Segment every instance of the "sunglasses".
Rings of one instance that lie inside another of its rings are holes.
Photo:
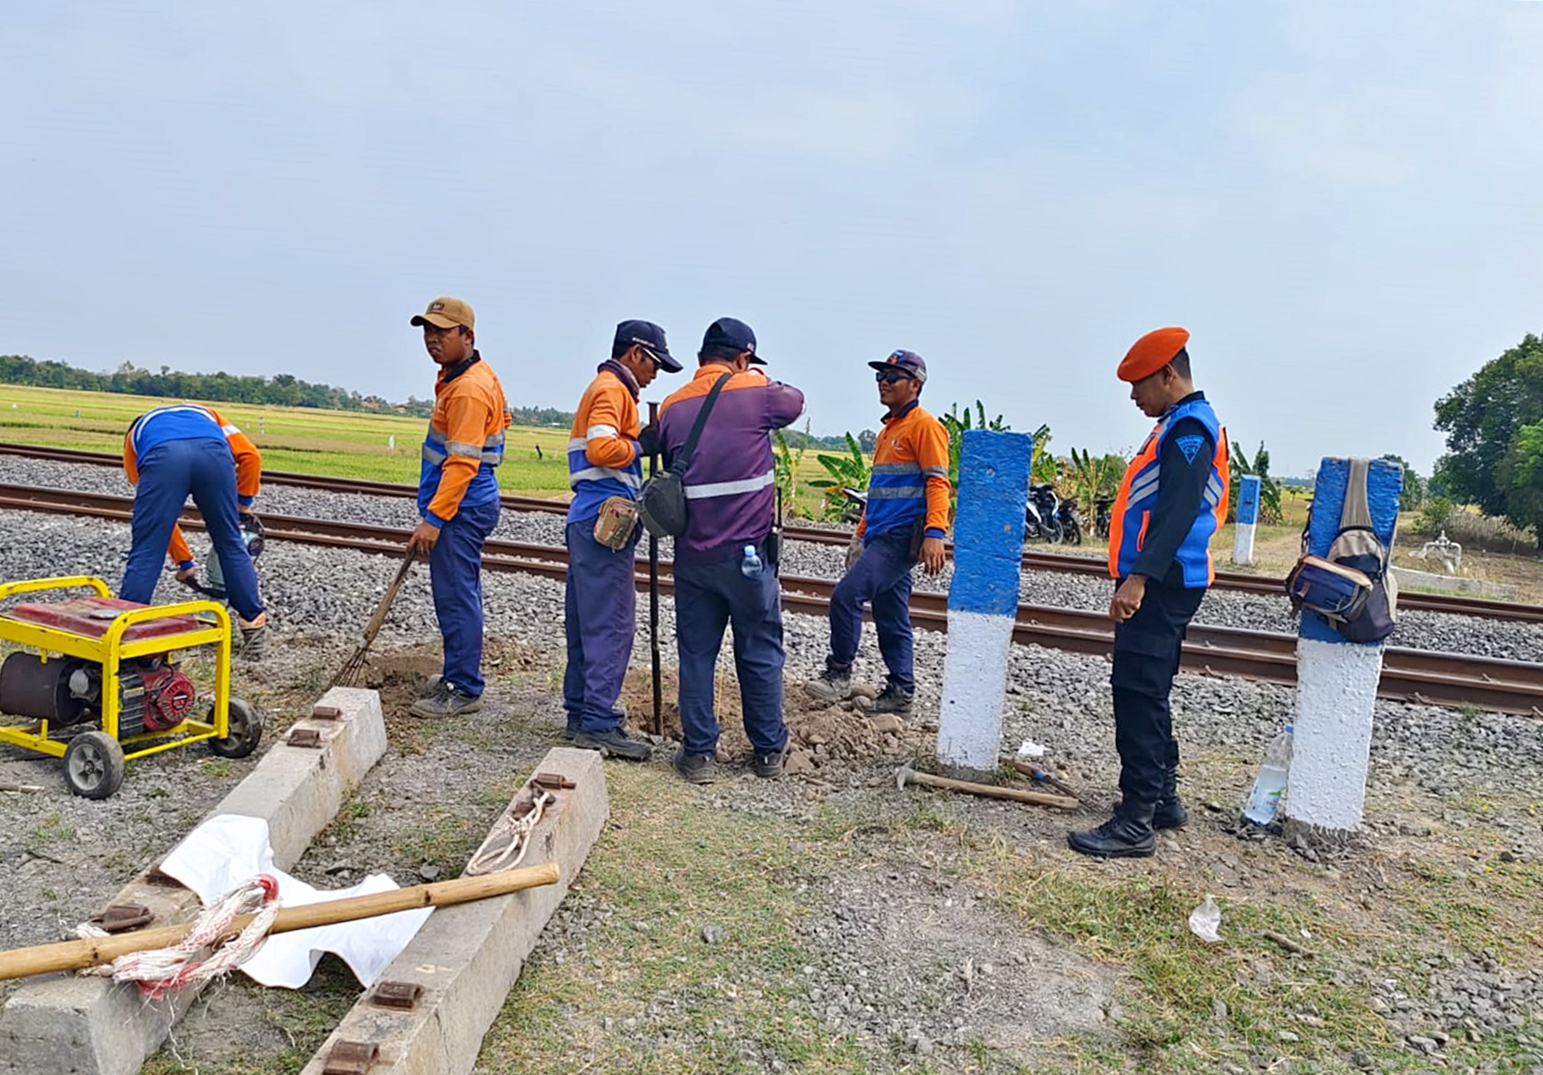
[[[911,375],[903,371],[894,369],[875,370],[875,379],[877,383],[894,383],[902,380],[913,379]]]

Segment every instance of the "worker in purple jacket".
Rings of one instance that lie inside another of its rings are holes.
[[[714,713],[714,672],[726,624],[731,624],[745,730],[753,751],[752,770],[766,779],[782,774],[788,735],[783,718],[783,635],[775,552],[767,543],[774,526],[774,471],[769,432],[792,424],[802,412],[805,398],[798,389],[768,379],[758,367],[766,364],[756,353],[756,338],[748,324],[723,317],[707,327],[693,380],[667,397],[660,410],[658,438],[666,463],[683,447],[712,387],[723,380],[683,478],[688,513],[687,530],[675,539],[673,569],[679,672],[679,704],[683,742],[673,764],[692,783],[711,783],[719,728]]]

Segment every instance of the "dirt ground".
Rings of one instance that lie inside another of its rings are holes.
[[[1406,1040],[1429,1029],[1427,996],[1484,960],[1543,985],[1543,914],[1537,896],[1543,841],[1536,804],[1434,792],[1413,777],[1371,809],[1357,844],[1334,855],[1289,846],[1282,838],[1240,839],[1231,802],[1243,761],[1222,751],[1196,751],[1184,763],[1192,825],[1163,837],[1157,858],[1117,864],[1082,860],[1064,850],[1065,831],[1103,819],[1113,782],[1086,770],[1061,774],[1085,787],[1085,806],[1073,814],[915,788],[895,790],[896,767],[932,756],[934,725],[790,704],[790,776],[774,783],[747,775],[732,679],[723,682],[723,778],[709,789],[687,788],[669,772],[667,742],[645,766],[607,762],[613,820],[486,1043],[480,1070],[786,1071],[1173,1071],[1530,1070],[1535,1014],[1464,1043],[1459,1019],[1431,1055]],[[560,664],[539,650],[491,643],[488,706],[458,721],[418,722],[405,712],[439,662],[432,646],[382,651],[364,681],[381,692],[391,750],[293,872],[315,885],[335,888],[380,870],[404,884],[457,874],[520,782],[561,735]],[[133,764],[120,795],[97,804],[68,796],[53,762],[0,747],[0,784],[40,789],[0,793],[0,864],[8,874],[0,935],[8,947],[56,939],[110,899],[120,884],[163,853],[254,765],[183,749]],[[257,989],[238,976],[207,992],[147,1072],[297,1072],[358,994],[348,970],[329,957],[309,986],[295,993]],[[270,741],[309,707],[344,654],[316,639],[294,646],[260,669],[237,668],[237,690],[271,715]],[[1209,949],[1187,933],[1186,915],[1209,892],[1222,903],[1224,945]],[[651,684],[633,675],[623,699],[636,724],[651,710]],[[727,940],[702,944],[711,926]]]

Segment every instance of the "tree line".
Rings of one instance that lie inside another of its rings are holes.
[[[41,361],[24,355],[0,355],[0,382],[26,386],[138,395],[155,398],[186,399],[244,404],[395,413],[426,417],[432,412],[433,400],[409,396],[405,402],[393,403],[380,396],[303,380],[287,373],[270,377],[209,373],[188,373],[163,365],[158,372],[124,363],[110,374],[82,369],[57,361]],[[569,427],[574,413],[547,407],[514,407],[510,409],[516,423],[531,426]]]

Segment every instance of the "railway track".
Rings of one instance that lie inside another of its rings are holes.
[[[1405,590],[1398,598],[1401,609],[1543,624],[1543,607],[1460,595],[1429,594]],[[264,483],[341,493],[415,499],[418,491],[414,486],[366,480],[338,478],[264,470]],[[1108,578],[1107,565],[1099,558],[1025,550],[1021,559],[1022,568]],[[121,466],[121,457],[107,453],[0,442],[0,454],[79,464]],[[1278,597],[1284,596],[1284,579],[1238,572],[1217,571],[1213,588]],[[852,537],[849,531],[787,525],[784,529],[786,539],[826,545],[845,545]],[[507,495],[501,497],[503,507],[511,511],[565,514],[568,507],[564,501]]]
[[[1385,650],[1379,697],[1434,705],[1461,706],[1543,717],[1543,665],[1394,647]],[[1190,671],[1294,685],[1296,678],[1296,638],[1292,635],[1192,624],[1183,648],[1182,667]],[[1112,653],[1113,625],[1100,613],[1020,604],[1013,632],[1014,642],[1086,654],[1105,655]],[[401,556],[409,531],[396,528],[330,520],[263,514],[268,539]],[[119,496],[0,484],[0,508],[126,520],[131,519],[133,499]],[[529,543],[488,540],[483,563],[488,571],[534,574],[557,580],[565,578],[567,556],[564,548]],[[786,575],[781,580],[785,610],[820,616],[827,614],[833,581]],[[912,621],[921,629],[947,631],[947,598],[944,594],[916,591],[911,596]],[[660,563],[660,589],[672,593],[669,561]],[[640,591],[648,586],[646,560],[639,560],[635,579]],[[202,530],[202,520],[190,509],[183,514],[183,525]]]

